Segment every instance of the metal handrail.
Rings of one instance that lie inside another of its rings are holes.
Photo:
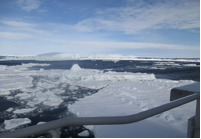
[[[163,112],[179,106],[192,101],[200,98],[200,93],[195,93],[195,94],[181,98],[166,104],[135,114],[126,116],[121,116],[101,117],[77,117],[65,118],[48,122],[40,125],[36,125],[21,129],[14,131],[4,133],[0,134],[0,137],[3,138],[7,138],[7,137],[11,138],[15,137],[19,138],[24,137],[28,137],[32,135],[40,134],[48,131],[57,129],[65,126],[76,125],[100,125],[119,124],[126,124],[136,122],[145,119]]]

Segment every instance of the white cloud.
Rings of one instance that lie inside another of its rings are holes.
[[[79,46],[94,48],[94,49],[96,48],[109,49],[113,48],[111,49],[130,49],[147,48],[152,48],[169,49],[177,49],[196,50],[200,50],[199,46],[189,46],[174,44],[169,44],[155,43],[151,43],[135,42],[123,42],[107,41],[98,41],[96,42],[74,42],[74,46],[76,46],[76,44],[81,45]]]
[[[175,29],[191,29],[200,27],[200,7],[199,1],[189,0],[184,0],[170,1],[163,1],[165,2],[154,1],[155,3],[151,5],[145,2],[141,1],[135,1],[128,6],[113,8],[109,8],[102,10],[98,10],[96,16],[92,18],[86,19],[79,22],[74,26],[76,30],[83,31],[91,31],[104,29],[103,30],[123,31],[127,34],[132,34],[145,29],[158,29],[162,28]]]
[[[13,39],[23,39],[32,38],[33,36],[31,34],[21,33],[5,32],[0,32],[0,38]]]
[[[1,20],[1,23],[14,27],[23,28],[27,28],[28,26],[28,28],[36,26],[36,24],[33,24],[24,22],[10,21],[6,20],[8,21],[5,20]]]
[[[12,29],[16,30],[27,31],[35,33],[44,34],[49,34],[51,33],[43,30],[37,29],[34,29],[40,25],[30,23],[22,22],[15,21],[1,20],[0,22],[6,25],[13,27]]]
[[[19,7],[23,10],[29,12],[32,10],[36,10],[40,13],[43,13],[48,11],[45,9],[39,9],[39,8],[41,5],[41,1],[39,0],[17,0],[17,2],[16,2]]]

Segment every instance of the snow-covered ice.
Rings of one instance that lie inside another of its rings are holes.
[[[194,82],[192,81],[183,80],[177,81],[162,79],[154,79],[156,80],[126,81],[102,81],[102,84],[107,84],[108,86],[102,89],[97,93],[91,96],[88,96],[78,101],[73,104],[68,106],[69,110],[78,115],[78,117],[84,117],[107,116],[120,116],[132,114],[136,113],[156,107],[169,102],[170,93],[170,89],[176,87],[192,83]],[[196,106],[194,101],[189,103],[145,120],[127,125],[107,125],[95,126],[94,131],[96,137],[186,137],[187,129],[187,123],[188,119],[194,115],[195,111],[196,110],[191,108]],[[142,130],[147,131],[147,135],[141,134]],[[137,132],[135,132],[136,129],[141,129]],[[87,81],[85,81],[85,85],[87,86]],[[132,133],[130,129],[134,130]],[[91,82],[89,82],[89,87],[90,86]],[[115,133],[118,131],[118,134]],[[100,80],[98,84],[100,84]],[[155,130],[152,129],[155,128]]]

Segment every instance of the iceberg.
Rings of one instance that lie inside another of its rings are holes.
[[[48,53],[36,55],[36,58],[43,59],[59,59],[57,60],[64,59],[79,59],[80,58],[80,54],[78,53],[64,53],[54,52],[52,53]]]

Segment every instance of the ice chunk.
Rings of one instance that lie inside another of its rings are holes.
[[[7,99],[14,99],[14,97],[12,96],[6,96]]]
[[[74,64],[71,68],[70,70],[73,71],[77,71],[81,70],[80,66],[78,64]]]
[[[194,66],[198,66],[200,65],[192,64],[183,64],[183,66],[190,66],[190,67]]]
[[[13,111],[13,108],[12,107],[8,109],[5,111],[9,112]]]
[[[31,122],[31,120],[27,118],[20,118],[16,119],[6,120],[4,122],[5,126],[5,130],[10,130],[18,127],[22,125],[30,124]]]
[[[38,102],[42,102],[46,100],[48,97],[49,96],[45,93],[41,91],[35,93],[35,97],[36,97]]]
[[[49,66],[51,64],[47,64],[45,63],[46,64],[38,63],[30,63],[26,64],[22,63],[22,66],[27,67],[40,66]]]
[[[7,76],[3,77],[0,77],[0,92],[1,90],[3,91],[8,90],[19,89],[27,87],[31,87],[33,84],[32,85],[32,80],[33,78],[28,76],[20,77],[12,77]]]
[[[69,86],[69,90],[78,90],[79,88],[75,86]]]
[[[60,81],[66,81],[64,80],[75,81],[82,81],[105,80],[119,81],[124,80],[155,80],[155,76],[154,74],[138,73],[134,73],[116,72],[109,72],[103,73],[98,70],[94,70],[82,69],[83,70],[76,71],[76,70],[72,72],[70,69],[70,71],[68,70],[62,73],[60,77]]]
[[[78,134],[78,136],[84,136],[82,137],[89,136],[89,134],[88,130],[86,130]]]
[[[65,92],[64,90],[56,89],[50,91],[53,92],[55,94],[61,94]]]
[[[25,92],[25,93],[18,94],[14,97],[18,97],[22,100],[28,99],[28,98],[32,97],[32,95]]]
[[[13,113],[18,114],[28,113],[36,109],[34,108],[30,109],[18,109],[13,112]]]
[[[40,82],[42,81],[38,82],[37,86],[38,84],[38,87],[47,88],[52,88],[56,86],[57,85],[50,82]]]
[[[0,96],[4,96],[12,94],[9,92],[11,91],[0,91]]]
[[[31,101],[26,104],[30,106],[33,107],[37,104],[40,104],[42,102],[38,101]]]
[[[64,101],[62,99],[52,93],[53,92],[48,91],[46,92],[44,93],[46,93],[48,97],[46,101],[43,102],[44,105],[53,106],[58,106]]]

